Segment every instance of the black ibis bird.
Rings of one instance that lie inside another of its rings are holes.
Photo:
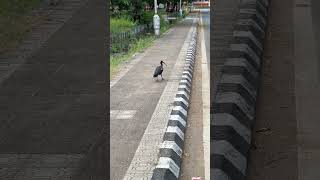
[[[156,78],[160,75],[163,81],[163,79],[164,79],[162,75],[163,69],[163,64],[165,64],[167,66],[165,62],[161,60],[160,62],[160,66],[156,67],[155,71],[154,72],[153,77]]]

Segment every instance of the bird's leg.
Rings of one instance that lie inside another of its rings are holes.
[[[164,79],[161,73],[161,77],[163,81]]]

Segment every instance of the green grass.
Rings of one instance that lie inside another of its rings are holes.
[[[136,24],[136,23],[131,20],[130,19],[126,17],[121,17],[123,18],[111,18],[110,21],[110,31],[112,34],[116,33],[123,32],[127,31],[133,28]]]
[[[133,43],[131,47],[127,53],[119,54],[115,54],[110,56],[110,80],[118,70],[122,63],[129,60],[135,53],[140,52],[144,50],[148,47],[150,47],[156,38],[156,37],[152,35],[150,36],[145,36],[138,40]],[[161,27],[160,32],[162,34],[166,32],[169,28],[173,26],[173,24],[163,23]]]
[[[0,0],[0,53],[15,46],[22,40],[26,33],[30,30],[32,26],[38,19],[33,17],[27,15],[33,8],[38,6],[41,0]]]
[[[165,22],[164,20],[161,20],[160,31],[161,34],[165,33],[166,31],[176,24],[177,21],[174,21],[174,22],[170,24],[169,22]]]
[[[137,40],[136,41],[136,42],[132,44],[132,45],[128,52],[123,54],[119,54],[111,55],[110,58],[110,77],[112,80],[112,76],[117,72],[120,65],[124,62],[131,58],[135,53],[143,51],[146,48],[150,46],[154,41],[155,37],[153,36],[146,36],[142,38]]]
[[[135,53],[140,52],[147,48],[148,46],[149,48],[156,38],[156,37],[152,35],[147,35],[149,36],[144,36],[133,43],[131,45],[128,52],[123,53],[119,54],[111,54],[110,59],[110,79],[112,79],[112,78],[117,71],[118,71],[121,64],[129,60]],[[182,19],[180,17],[178,20],[171,24],[167,22],[166,22],[161,18],[160,26],[161,26],[160,30],[161,36],[177,22]],[[120,24],[122,26],[118,25],[118,27],[123,27],[125,26],[122,24],[127,24],[125,23],[117,23]],[[159,12],[159,16],[160,15],[166,12]],[[130,28],[128,24],[126,27]],[[111,29],[115,29],[113,26]],[[116,30],[119,31],[119,30],[120,29]]]

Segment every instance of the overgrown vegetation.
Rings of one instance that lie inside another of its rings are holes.
[[[111,18],[110,21],[110,32],[112,33],[116,33],[128,31],[133,28],[136,24],[136,23],[132,21],[129,17],[123,16],[125,17],[121,17]]]
[[[0,53],[8,49],[13,47],[24,37],[25,33],[29,31],[31,27],[38,19],[34,17],[28,16],[28,14],[33,8],[38,6],[41,0],[0,0]]]
[[[113,41],[110,48],[110,74],[111,78],[118,69],[121,64],[131,58],[133,54],[142,50],[151,45],[151,44],[155,38],[153,35],[153,30],[152,26],[150,26],[153,21],[154,12],[153,7],[154,0],[111,0],[110,3],[111,16],[110,27],[111,36]],[[163,4],[164,8],[158,9],[158,13],[160,17],[160,33],[162,34],[170,28],[176,22],[182,18],[177,16],[179,16],[178,8],[178,4],[180,0],[157,0],[159,4]],[[132,33],[133,29],[140,25],[147,25],[149,29],[140,34]],[[169,22],[164,20],[164,16],[168,16],[169,13],[171,16],[175,16],[179,19]],[[123,38],[115,38],[118,34],[126,36]],[[185,15],[185,11],[183,14]]]
[[[135,38],[131,39],[131,42],[127,51],[126,52],[118,53],[114,53],[110,55],[110,78],[112,78],[114,74],[118,71],[120,65],[124,62],[131,58],[135,53],[143,51],[147,47],[151,46],[156,37],[153,35],[153,31],[151,32],[143,35],[138,38]],[[170,24],[167,22],[162,18],[161,19],[161,26],[160,33],[162,34],[168,30],[175,23]],[[112,51],[112,49],[109,50]]]
[[[146,36],[142,38],[135,40],[135,41],[127,53],[121,54],[115,54],[110,56],[110,75],[111,79],[112,77],[116,71],[117,71],[120,64],[126,61],[134,55],[135,53],[140,52],[145,49],[145,48],[150,46],[155,38],[154,36]]]
[[[125,16],[130,16],[133,20],[139,23],[143,23],[144,21],[145,12],[145,8],[148,7],[149,9],[153,9],[154,5],[154,0],[110,0],[110,8],[112,17],[120,16],[127,15]],[[179,6],[180,0],[157,0],[157,4],[162,4],[166,6],[166,12],[177,12],[179,8]],[[184,0],[181,2],[187,2],[191,4],[192,0]]]

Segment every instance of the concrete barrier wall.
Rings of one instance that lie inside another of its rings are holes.
[[[194,29],[192,33],[191,41],[188,48],[186,57],[184,70],[180,81],[178,91],[174,100],[174,104],[173,108],[171,112],[166,131],[163,138],[163,142],[160,148],[159,153],[159,160],[157,165],[153,172],[152,180],[175,180],[179,179],[181,166],[183,149],[184,145],[184,135],[186,128],[188,112],[190,101],[191,91],[193,72],[195,61],[197,42],[197,23],[193,28]]]
[[[260,78],[260,74],[262,63],[263,47],[265,35],[265,31],[267,26],[267,20],[269,0],[241,0],[239,7],[239,11],[238,18],[234,27],[233,36],[233,40],[230,47],[229,57],[223,65],[221,78],[217,85],[217,93],[213,103],[211,115],[211,147],[210,178],[216,180],[243,180],[246,178],[248,157],[251,144],[251,136],[255,118],[257,94]]]

